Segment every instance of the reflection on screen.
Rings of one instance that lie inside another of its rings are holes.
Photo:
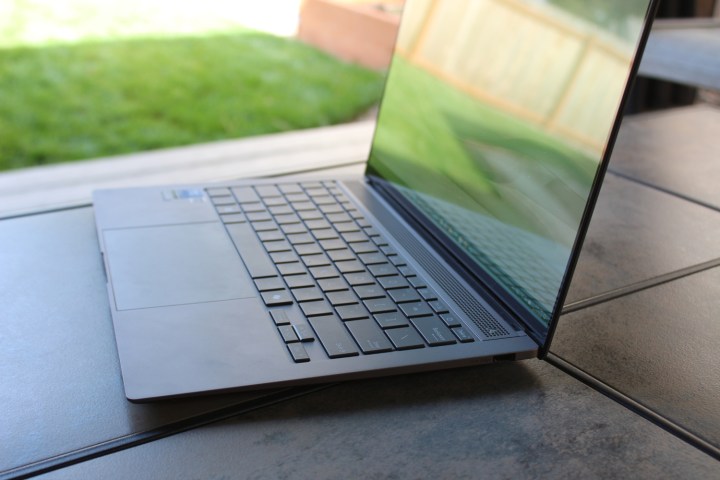
[[[623,94],[649,0],[453,0],[409,0],[406,4],[396,52],[390,72],[367,173],[389,180],[488,274],[546,324],[550,319],[590,190]]]

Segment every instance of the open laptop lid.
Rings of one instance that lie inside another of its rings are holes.
[[[653,0],[467,0],[461,1],[407,0],[366,174],[415,218],[463,264],[479,288],[494,295],[546,353],[563,304],[619,126],[622,109],[646,39],[657,2]]]

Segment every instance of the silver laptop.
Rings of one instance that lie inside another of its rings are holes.
[[[97,229],[107,275],[110,304],[126,395],[134,401],[341,380],[541,357],[547,352],[605,170],[623,106],[655,6],[653,1],[476,0],[456,1],[407,0],[365,176],[353,179],[277,180],[96,191],[94,197]]]

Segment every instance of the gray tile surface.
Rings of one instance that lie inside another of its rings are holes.
[[[92,209],[83,208],[0,222],[0,375],[0,472],[16,467],[138,432],[143,432],[189,417],[257,398],[258,393],[195,399],[155,405],[133,405],[124,397],[99,251],[96,238]]]
[[[662,285],[564,316],[560,322],[551,351],[567,360],[597,378],[706,439],[720,448],[720,315],[720,268],[715,268]]]
[[[689,107],[674,109],[631,117],[624,121],[616,144],[610,168],[624,174],[695,199],[720,209],[720,108],[707,105],[697,105]]]
[[[247,415],[100,458],[45,475],[42,479],[109,478],[159,479],[232,478],[268,479],[287,478],[707,478],[716,476],[719,463],[542,361],[533,360],[519,364],[509,364],[348,383]]]
[[[566,303],[577,301],[631,284],[720,257],[720,213],[635,182],[608,173],[604,182],[571,286]]]

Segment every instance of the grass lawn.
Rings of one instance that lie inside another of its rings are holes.
[[[165,15],[129,17],[117,11],[119,2],[107,13],[88,0],[58,0],[46,3],[16,0],[14,18],[0,21],[0,170],[116,154],[332,124],[349,120],[375,103],[381,94],[383,75],[341,62],[300,43],[243,28],[206,5],[214,17],[202,18],[202,9],[187,14],[198,21],[173,24]],[[177,25],[196,25],[196,30],[184,30]],[[173,12],[172,5],[165,3],[169,13]]]

